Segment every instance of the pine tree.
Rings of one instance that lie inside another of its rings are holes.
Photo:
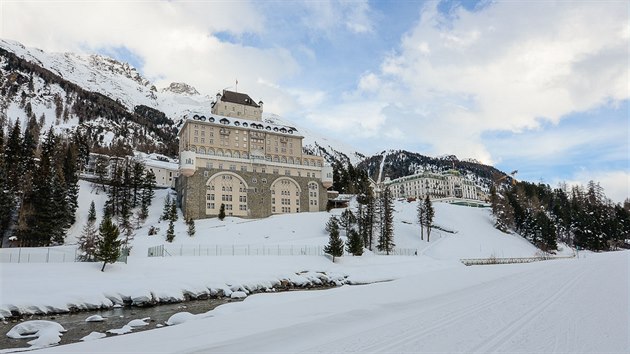
[[[380,251],[385,251],[388,256],[395,246],[393,238],[393,214],[394,212],[393,197],[389,188],[390,187],[386,187],[381,197],[382,212],[381,225],[381,230],[378,241],[377,248]]]
[[[67,197],[63,175],[59,169],[53,173],[53,177],[51,182],[52,186],[52,196],[49,211],[51,214],[51,228],[50,230],[52,242],[57,245],[61,245],[65,242],[66,232],[70,225],[68,223],[68,212]]]
[[[141,201],[144,187],[144,178],[145,174],[144,171],[144,167],[142,163],[135,161],[132,167],[131,176],[132,206],[134,207],[138,206]]]
[[[101,271],[104,271],[106,264],[116,262],[120,255],[120,249],[121,243],[118,239],[119,235],[119,230],[117,226],[113,224],[111,218],[105,218],[101,223],[99,229],[99,240],[97,243],[96,260],[104,262]]]
[[[339,221],[340,226],[345,229],[344,230],[347,237],[348,236],[350,231],[356,223],[356,218],[354,214],[350,209],[347,209],[342,212],[341,217]]]
[[[427,242],[430,242],[430,235],[434,217],[435,214],[429,195],[427,195],[424,202],[426,211],[425,214],[425,219],[427,231]]]
[[[171,208],[169,214],[169,220],[173,222],[175,222],[178,220],[178,216],[176,203],[174,199],[173,202],[171,204]]]
[[[96,213],[94,201],[92,201],[88,212],[88,222],[96,222]]]
[[[195,229],[195,223],[194,221],[190,216],[187,220],[188,231],[188,235],[191,237],[195,235],[196,230]]]
[[[169,242],[173,242],[174,238],[175,238],[174,227],[174,222],[173,220],[169,220],[169,224],[166,236],[166,240]]]
[[[424,204],[422,199],[418,198],[417,212],[417,216],[418,222],[420,226],[421,236],[421,240],[423,240],[424,234],[424,229],[426,222],[425,217],[426,219],[426,213],[425,204]]]
[[[170,219],[171,215],[171,199],[169,194],[167,194],[164,200],[163,211],[162,216],[161,214],[160,220],[164,220],[165,221]]]
[[[329,241],[328,245],[324,248],[324,252],[331,255],[333,258],[333,263],[336,257],[340,257],[343,255],[343,251],[344,245],[343,241],[340,237],[339,230],[339,226],[337,222],[336,218],[332,217],[331,218],[326,226],[330,225],[329,230],[330,228],[329,235]]]
[[[63,163],[63,175],[65,184],[67,211],[67,223],[68,227],[75,223],[76,216],[75,216],[78,205],[78,196],[79,192],[77,167],[78,161],[76,148],[74,144],[69,144],[67,146]]]
[[[220,209],[218,217],[221,221],[223,221],[226,215],[225,212],[225,205],[222,203],[220,207]]]
[[[346,242],[346,250],[350,253],[351,253],[355,256],[361,256],[363,253],[363,241],[361,237],[357,231],[353,229],[352,228],[349,232],[348,238]]]
[[[82,232],[78,240],[78,247],[82,252],[79,258],[81,261],[85,261],[92,262],[96,260],[97,245],[99,241],[99,235],[95,225],[96,221],[96,214],[94,202],[92,200],[90,207],[87,221],[83,228]]]
[[[20,161],[22,157],[22,139],[19,119],[17,119],[13,128],[8,135],[6,145],[4,152],[4,161],[5,175],[7,179],[7,183],[10,189],[15,192],[20,191],[19,184],[20,186],[19,179],[20,178],[19,169]]]

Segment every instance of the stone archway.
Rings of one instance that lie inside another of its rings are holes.
[[[289,177],[280,177],[273,182],[270,188],[271,192],[271,210],[272,214],[297,213],[301,211],[300,202],[301,189],[298,183],[293,179]]]
[[[206,183],[206,215],[218,215],[221,204],[225,204],[225,213],[229,216],[248,216],[247,192],[248,188],[247,184],[244,179],[235,173],[226,171],[217,173],[211,176]]]

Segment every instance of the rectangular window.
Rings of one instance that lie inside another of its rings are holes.
[[[247,201],[247,196],[240,196],[239,198],[239,202],[244,203],[248,202]]]
[[[215,204],[213,203],[207,203],[207,209],[213,209],[215,208]]]
[[[239,208],[239,210],[244,211],[248,210],[247,209],[247,206],[245,205],[240,205]]]

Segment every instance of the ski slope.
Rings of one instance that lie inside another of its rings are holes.
[[[135,352],[168,353],[394,353],[508,353],[626,353],[629,347],[628,308],[629,251],[603,254],[591,254],[586,258],[515,265],[468,267],[426,273],[390,282],[361,286],[349,286],[325,291],[254,295],[243,302],[224,305],[211,312],[212,316],[168,328],[42,350],[41,353],[112,353]]]

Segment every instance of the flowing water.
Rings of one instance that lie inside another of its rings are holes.
[[[10,320],[0,323],[0,349],[17,348],[29,348],[27,342],[34,339],[12,339],[5,335],[14,326],[23,321],[34,320],[49,320],[59,323],[67,330],[61,338],[60,345],[77,342],[92,332],[105,333],[108,337],[116,335],[107,333],[107,330],[121,328],[132,320],[150,317],[149,325],[141,327],[134,327],[133,332],[155,329],[162,325],[174,314],[180,312],[189,312],[193,314],[205,313],[222,304],[239,300],[223,299],[209,299],[205,300],[196,300],[173,304],[162,304],[152,307],[124,307],[101,310],[79,312],[64,314],[46,315],[26,316],[22,319]],[[85,319],[93,315],[100,315],[107,319],[102,322],[85,322]]]

